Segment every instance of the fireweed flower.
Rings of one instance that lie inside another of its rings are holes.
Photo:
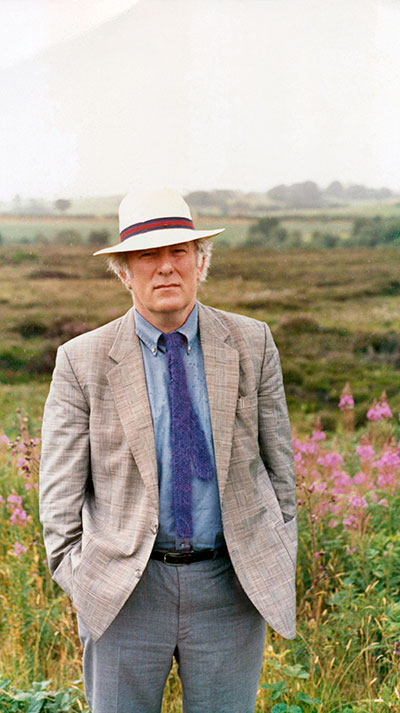
[[[378,421],[382,420],[383,417],[380,410],[379,405],[375,400],[372,405],[369,409],[367,413],[367,419],[371,421]]]
[[[369,442],[362,443],[361,440],[359,444],[356,448],[356,452],[362,462],[367,462],[372,461],[375,455],[375,450]]]
[[[10,516],[10,521],[11,525],[18,525],[22,526],[26,524],[31,518],[21,507],[17,506],[12,512]]]
[[[18,542],[15,542],[14,544],[14,548],[12,554],[16,557],[20,558],[21,554],[26,552],[26,547]]]
[[[12,494],[7,497],[7,502],[9,503],[9,507],[17,506],[21,506],[22,504],[22,497],[15,494]]]
[[[328,468],[335,469],[343,464],[343,457],[338,453],[334,451],[331,451],[322,456],[317,459],[317,463],[322,466]]]
[[[347,382],[341,394],[340,400],[338,406],[341,411],[346,411],[354,409],[354,401],[350,387],[349,382]]]
[[[7,507],[10,512],[10,525],[23,526],[32,519],[25,511],[22,506],[22,497],[16,494],[10,494],[7,499]]]
[[[385,419],[390,419],[393,415],[391,410],[388,404],[386,395],[385,391],[383,391],[377,403],[375,400],[367,413],[367,419],[373,421],[377,421]]]

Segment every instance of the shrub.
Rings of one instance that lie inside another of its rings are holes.
[[[106,246],[109,242],[109,238],[110,234],[108,230],[105,229],[101,230],[94,230],[90,231],[88,238],[88,243],[95,246],[102,245]]]

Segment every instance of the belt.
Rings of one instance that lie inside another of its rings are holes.
[[[209,549],[205,549],[196,551],[182,552],[167,552],[160,550],[152,550],[150,557],[151,558],[161,561],[165,564],[175,566],[180,566],[206,560],[215,559],[228,553],[226,545],[225,544],[213,550]]]

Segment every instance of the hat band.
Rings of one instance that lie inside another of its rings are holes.
[[[194,230],[194,225],[191,219],[183,217],[165,217],[167,218],[162,218],[150,220],[134,224],[124,229],[120,234],[120,240],[121,242],[132,236],[157,230],[173,228],[184,228]]]

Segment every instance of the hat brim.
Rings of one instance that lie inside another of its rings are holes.
[[[130,237],[115,245],[96,251],[93,255],[118,253],[143,250],[171,245],[203,238],[209,238],[217,236],[225,230],[225,228],[219,229],[201,231],[181,228],[170,228],[143,233]]]

